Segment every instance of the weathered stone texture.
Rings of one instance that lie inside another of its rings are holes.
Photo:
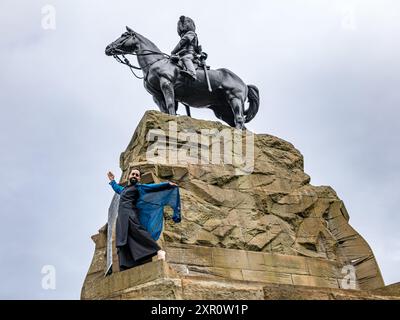
[[[145,153],[154,149],[154,142],[148,140],[157,129],[158,134],[164,132],[166,140],[184,150],[185,141],[169,130],[176,120],[178,132],[195,132],[199,134],[202,128],[216,131],[228,130],[233,136],[238,132],[217,122],[199,120],[183,116],[174,117],[154,111],[148,111],[141,120],[127,148],[121,155],[122,182],[126,179],[130,168],[135,167],[146,173],[145,182],[175,181],[179,184],[182,204],[182,222],[176,225],[170,218],[170,210],[166,210],[165,226],[160,242],[167,251],[167,263],[162,272],[174,272],[175,276],[167,278],[148,277],[144,269],[152,267],[140,266],[140,280],[132,278],[133,270],[113,274],[114,280],[125,292],[116,294],[119,298],[130,299],[158,297],[167,299],[225,297],[229,294],[233,297],[250,299],[288,297],[299,298],[305,289],[293,289],[281,294],[264,289],[266,284],[287,285],[286,290],[295,286],[325,287],[340,290],[343,266],[350,265],[355,267],[358,290],[373,290],[384,286],[382,277],[372,251],[365,240],[349,225],[349,215],[343,203],[331,187],[311,185],[309,176],[303,171],[303,156],[292,144],[273,136],[265,134],[254,134],[254,169],[250,174],[240,175],[240,163],[227,164],[181,163],[154,163]],[[82,290],[82,298],[109,298],[114,295],[107,279],[102,277],[105,264],[105,228],[92,238],[96,244],[95,254]],[[195,145],[212,151],[218,142],[211,140],[208,146],[206,140],[198,135],[198,141]],[[324,298],[337,298],[339,293],[328,293],[324,291],[307,297]],[[166,290],[165,296],[157,287],[155,281]],[[164,150],[160,146],[159,155]]]

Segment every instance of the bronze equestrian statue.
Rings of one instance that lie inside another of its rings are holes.
[[[238,129],[245,129],[244,125],[254,118],[259,108],[259,91],[255,85],[247,85],[233,72],[224,68],[209,71],[205,63],[206,55],[198,44],[198,40],[195,30],[194,22],[190,18],[182,16],[178,23],[178,32],[181,36],[181,40],[172,52],[172,56],[167,55],[159,50],[151,41],[128,27],[121,37],[106,47],[105,52],[107,56],[113,56],[120,62],[127,65],[132,69],[142,70],[145,89],[152,95],[161,112],[175,115],[179,102],[186,106],[187,113],[190,115],[189,107],[204,108],[212,109],[217,118]],[[140,67],[133,66],[125,56],[126,54],[136,55]],[[245,110],[246,98],[250,106]]]

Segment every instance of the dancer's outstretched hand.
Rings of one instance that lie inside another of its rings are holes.
[[[114,180],[115,178],[114,174],[110,171],[107,173],[107,175],[110,181]]]
[[[170,185],[175,186],[179,186],[177,184],[173,182],[169,182]]]

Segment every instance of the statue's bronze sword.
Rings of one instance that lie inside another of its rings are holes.
[[[200,56],[200,62],[202,63],[205,74],[206,79],[208,87],[208,90],[211,94],[212,90],[208,73],[207,68],[207,66],[205,60],[206,60],[208,56],[207,53],[203,52],[202,52]]]
[[[207,67],[205,61],[203,63],[203,67],[205,74],[206,79],[208,87],[208,90],[211,94],[212,90],[208,74]]]

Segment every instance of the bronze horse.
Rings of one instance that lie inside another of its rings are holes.
[[[244,123],[251,121],[259,110],[259,91],[255,85],[247,85],[233,72],[224,68],[208,71],[212,92],[209,92],[204,69],[197,69],[197,80],[192,80],[180,72],[181,68],[177,63],[171,60],[169,56],[163,53],[149,40],[126,26],[127,31],[119,38],[106,47],[105,51],[106,55],[111,56],[124,63],[119,55],[124,58],[126,64],[132,68],[141,69],[143,73],[144,85],[146,89],[152,96],[161,111],[175,116],[179,101],[187,107],[188,116],[190,115],[188,106],[199,108],[211,108],[217,117],[236,129],[245,129]],[[126,58],[125,54],[136,55],[140,68],[132,66]],[[248,110],[243,107],[247,98],[249,102]]]

